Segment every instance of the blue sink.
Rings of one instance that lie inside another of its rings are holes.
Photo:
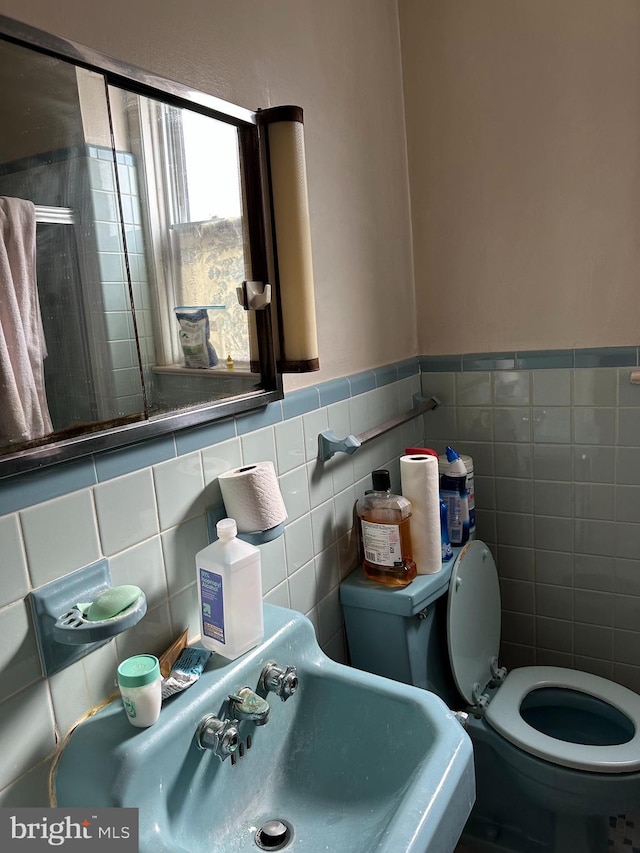
[[[257,853],[256,835],[269,821],[278,820],[288,830],[279,849],[301,853],[417,853],[453,851],[471,809],[475,795],[471,741],[446,706],[434,694],[334,663],[318,647],[312,625],[305,617],[286,609],[265,605],[265,642],[232,663],[214,655],[198,683],[164,703],[159,721],[149,729],[136,729],[130,725],[118,700],[75,729],[58,763],[54,784],[59,807],[139,807],[141,853]],[[229,695],[248,685],[255,690],[264,664],[269,661],[297,667],[300,688],[285,702],[269,693],[270,721],[260,728],[252,721],[239,722],[240,749],[223,763],[213,752],[199,750],[194,734],[206,713],[223,717]]]

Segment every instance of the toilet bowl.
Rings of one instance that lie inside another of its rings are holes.
[[[589,772],[626,774],[640,770],[640,696],[615,683],[592,674],[559,667],[534,666],[512,670],[487,707],[485,720],[505,738],[526,752],[553,763]]]
[[[482,840],[483,848],[519,852],[547,850],[576,853],[598,853],[607,847],[608,816],[628,810],[636,811],[640,802],[640,696],[616,683],[592,674],[561,667],[536,666],[517,668],[508,673],[498,665],[501,613],[498,576],[491,552],[484,543],[476,539],[460,550],[450,569],[445,565],[438,575],[419,577],[403,590],[389,590],[362,578],[357,570],[342,583],[340,592],[352,665],[435,691],[456,711],[463,705],[468,714],[467,730],[473,742],[478,797],[465,833],[470,842]]]

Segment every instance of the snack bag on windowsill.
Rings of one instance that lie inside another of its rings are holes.
[[[180,328],[179,337],[186,367],[191,368],[208,368],[218,365],[219,358],[210,340],[210,324],[207,310],[203,308],[191,311],[186,311],[176,307],[175,312]]]

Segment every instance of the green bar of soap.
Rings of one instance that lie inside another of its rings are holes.
[[[133,605],[142,594],[142,590],[138,587],[134,585],[122,585],[107,590],[99,595],[91,604],[86,613],[86,619],[89,621],[101,621],[112,618],[116,616]]]

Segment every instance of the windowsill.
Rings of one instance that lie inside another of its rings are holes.
[[[251,371],[246,362],[235,365],[233,369],[227,368],[226,364],[221,364],[215,367],[207,368],[188,368],[177,364],[160,366],[156,364],[150,368],[153,373],[171,375],[183,375],[196,376],[202,378],[206,377],[220,379],[244,378],[255,380],[257,375]]]

